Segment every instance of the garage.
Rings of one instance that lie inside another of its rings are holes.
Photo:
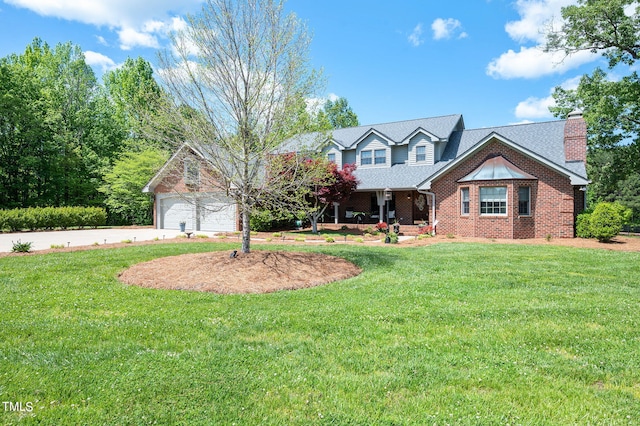
[[[186,222],[185,229],[193,231],[228,232],[236,231],[236,206],[231,202],[222,202],[210,196],[194,195],[158,194],[156,201],[157,226],[161,229],[180,229],[180,222]]]

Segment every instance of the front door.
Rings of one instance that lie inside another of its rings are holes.
[[[418,193],[413,193],[412,201],[413,207],[413,224],[429,223],[429,206],[427,202],[428,199],[426,195]]]

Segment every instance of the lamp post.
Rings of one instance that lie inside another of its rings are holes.
[[[386,187],[384,191],[384,197],[386,204],[386,208],[387,212],[386,219],[387,224],[389,225],[389,202],[392,200],[393,194],[390,188]]]

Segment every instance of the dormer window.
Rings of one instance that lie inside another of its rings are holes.
[[[363,150],[365,151],[361,151],[360,155],[361,159],[361,165],[371,165],[372,163],[372,151],[370,150]]]
[[[328,153],[327,156],[328,161],[331,162],[336,163],[336,154],[334,153]]]
[[[422,145],[416,147],[416,162],[425,162],[426,160],[426,146]]]
[[[384,149],[377,149],[374,151],[375,163],[377,165],[381,165],[386,164],[386,150]]]

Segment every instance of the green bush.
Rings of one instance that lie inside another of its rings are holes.
[[[18,242],[12,242],[13,246],[12,247],[12,252],[22,253],[26,253],[30,252],[32,244],[32,242],[21,242],[21,240],[16,241]]]
[[[58,228],[65,229],[72,227],[84,227],[88,226],[93,227],[101,226],[106,224],[107,216],[105,209],[97,207],[36,207],[32,208],[5,210],[0,210],[0,231],[7,230],[11,232],[15,232],[23,230],[52,229]]]
[[[263,232],[281,228],[292,228],[295,217],[289,212],[277,212],[269,210],[256,210],[252,212],[250,220],[250,228],[252,231]]]
[[[595,238],[600,241],[605,242],[616,236],[621,231],[624,224],[628,223],[631,218],[632,213],[631,209],[626,208],[618,202],[601,202],[596,205],[592,212],[588,212],[578,215],[576,222],[576,235],[581,238]]]
[[[577,216],[576,223],[576,236],[580,238],[595,238],[591,231],[591,213],[582,213]]]
[[[605,242],[616,236],[622,230],[624,209],[619,203],[601,202],[595,208],[593,212],[590,216],[590,227],[592,235],[600,241]]]

